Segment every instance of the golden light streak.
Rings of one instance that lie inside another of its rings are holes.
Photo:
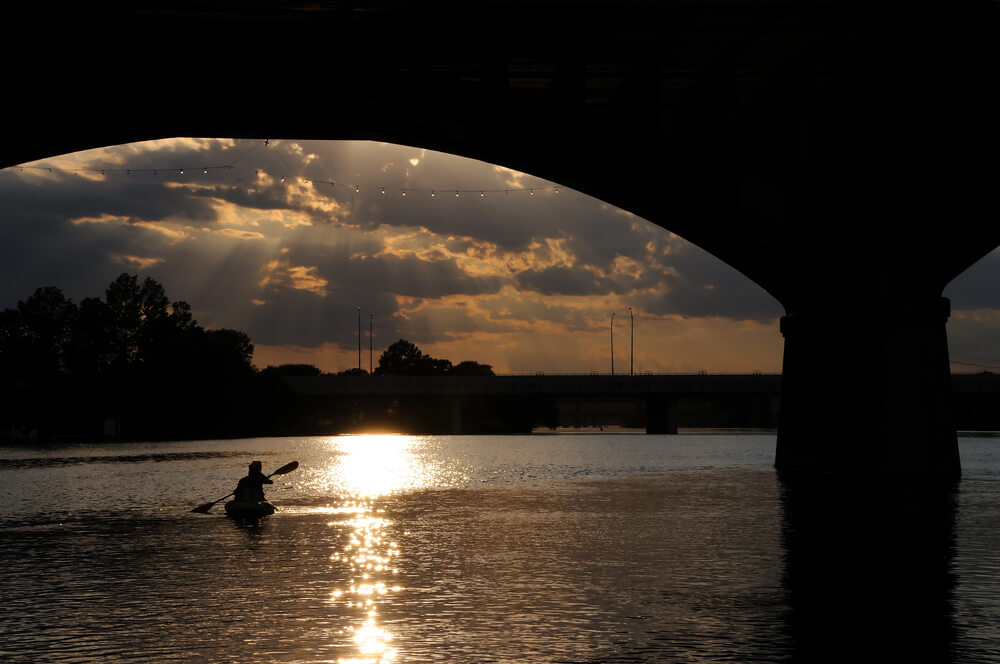
[[[140,270],[164,262],[164,258],[152,257],[143,257],[131,255],[116,254],[111,256],[112,262],[132,266]]]
[[[265,237],[262,233],[231,228],[224,228],[217,232],[226,237],[242,240],[251,240],[264,239]]]
[[[327,295],[328,281],[315,273],[319,269],[315,266],[292,266],[288,260],[277,259],[267,263],[262,269],[264,275],[257,284],[263,288],[279,289],[284,287],[311,292],[322,297]]]
[[[123,224],[128,223],[128,218],[107,214],[90,217],[81,217],[73,218],[69,220],[72,225],[93,224]]]
[[[338,659],[339,664],[388,664],[397,658],[400,650],[392,645],[394,635],[378,622],[379,608],[404,589],[399,583],[390,584],[387,579],[399,572],[392,562],[400,555],[399,543],[390,540],[389,529],[392,524],[375,505],[378,496],[415,483],[430,483],[432,474],[422,471],[423,465],[412,451],[416,440],[408,436],[386,435],[344,436],[331,439],[331,450],[336,453],[330,466],[322,472],[317,482],[331,489],[338,488],[344,500],[338,505],[321,508],[325,513],[345,515],[346,519],[328,522],[328,526],[344,530],[346,537],[342,546],[329,557],[347,583],[330,591],[329,602],[340,607],[353,617],[354,623],[341,633],[346,635],[359,656]]]

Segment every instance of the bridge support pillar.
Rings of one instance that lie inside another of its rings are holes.
[[[450,399],[450,433],[454,435],[463,433],[462,410],[462,401],[460,397],[454,397]]]
[[[646,434],[678,434],[677,422],[676,401],[670,397],[649,395],[646,400]]]
[[[824,307],[822,312],[793,313],[781,319],[781,331],[785,338],[781,407],[775,464],[778,471],[813,471],[838,474],[877,473],[942,475],[957,479],[960,474],[957,440],[951,413],[951,383],[945,326],[951,306],[947,298],[919,299],[887,299],[865,308],[859,321],[857,309]]]

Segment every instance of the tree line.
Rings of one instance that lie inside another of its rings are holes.
[[[63,437],[116,437],[146,440],[309,433],[322,426],[338,427],[338,422],[321,421],[291,393],[282,376],[321,374],[313,365],[281,365],[259,370],[253,365],[253,345],[247,333],[232,329],[205,329],[193,318],[191,306],[183,301],[170,301],[162,285],[154,279],[123,273],[110,283],[102,297],[87,297],[76,304],[55,286],[42,287],[0,315],[0,438],[53,439]],[[373,374],[450,375],[493,375],[489,365],[432,358],[402,338],[384,351]]]
[[[422,376],[437,375],[494,375],[491,365],[466,360],[454,365],[450,360],[435,358],[422,352],[416,345],[404,339],[399,339],[384,350],[379,359],[378,366],[372,371],[373,375],[418,375]],[[339,374],[367,374],[363,369],[349,369]]]

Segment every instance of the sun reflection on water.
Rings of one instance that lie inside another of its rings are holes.
[[[352,625],[342,632],[356,650],[357,656],[339,659],[338,664],[389,664],[397,658],[399,650],[391,644],[395,636],[379,622],[379,609],[404,588],[392,580],[399,573],[394,561],[400,554],[399,544],[390,538],[389,527],[393,524],[376,505],[378,497],[397,491],[430,485],[434,478],[434,471],[415,451],[416,439],[406,436],[343,436],[331,440],[338,453],[319,482],[341,496],[341,504],[325,508],[323,512],[342,516],[341,520],[329,521],[328,526],[345,530],[342,546],[330,556],[331,563],[343,570],[346,583],[332,590],[328,600],[353,616]]]
[[[346,630],[362,657],[339,659],[339,664],[387,664],[396,658],[398,650],[390,645],[394,635],[378,624],[378,611],[392,593],[400,592],[404,589],[396,584],[389,585],[388,580],[399,571],[393,564],[395,557],[400,554],[397,542],[387,540],[385,530],[392,522],[376,514],[372,502],[367,502],[368,511],[363,513],[355,509],[353,518],[338,522],[329,522],[329,526],[350,528],[349,535],[341,550],[331,555],[331,560],[344,566],[348,578],[346,586],[332,590],[329,602],[342,605],[357,617],[355,625]]]
[[[347,435],[329,439],[332,454],[328,466],[318,470],[318,474],[312,478],[311,484],[330,493],[349,494],[358,500],[367,499],[403,490],[425,488],[441,481],[443,472],[423,452],[420,438],[406,435]]]

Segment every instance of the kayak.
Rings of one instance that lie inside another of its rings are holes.
[[[225,511],[230,517],[247,520],[256,520],[272,514],[277,510],[271,503],[263,501],[258,502],[240,501],[230,501],[225,504]]]

